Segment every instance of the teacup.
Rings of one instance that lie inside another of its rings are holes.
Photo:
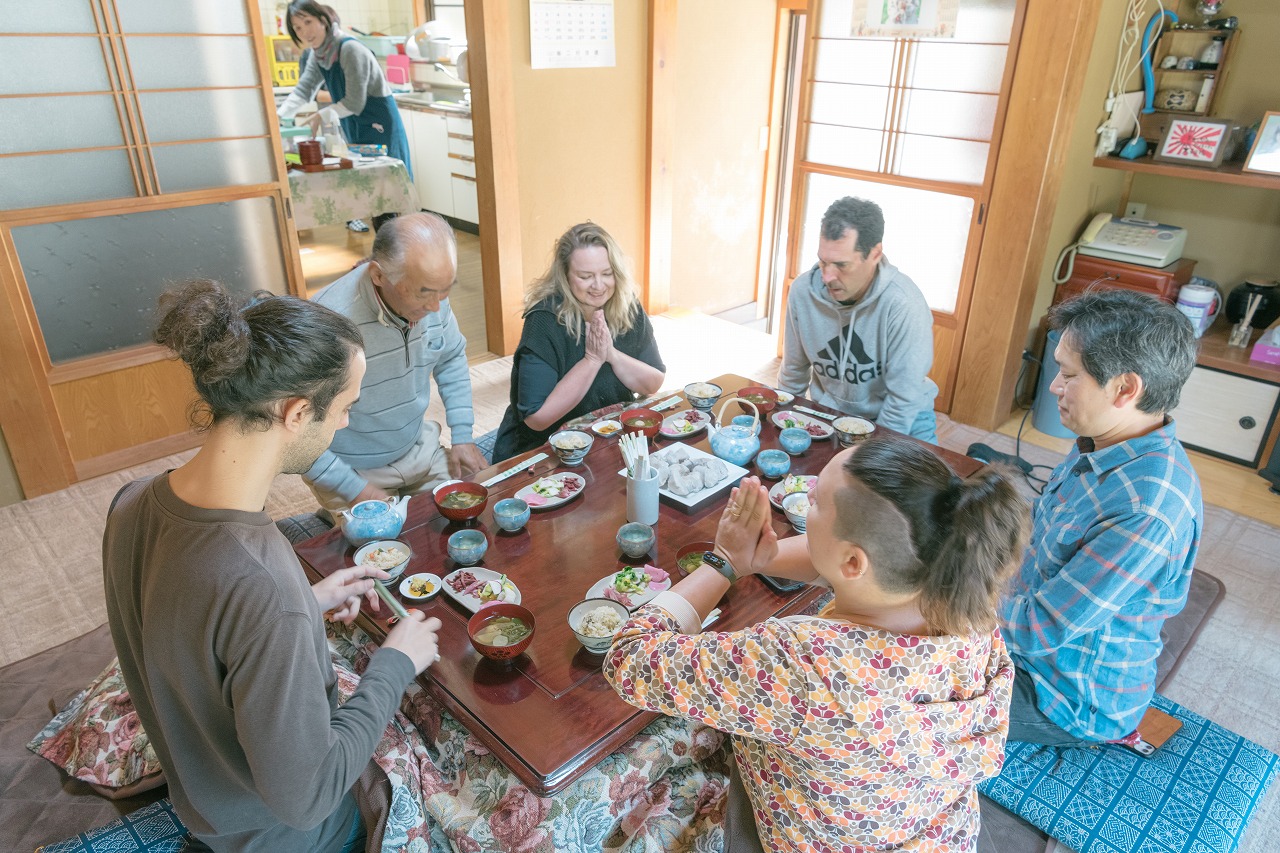
[[[789,427],[780,431],[778,440],[783,450],[792,455],[798,455],[803,453],[812,445],[812,437],[807,430],[797,427]]]
[[[466,529],[455,532],[447,539],[446,547],[449,555],[459,566],[470,566],[480,562],[487,550],[488,546],[487,538],[482,531],[475,529]]]
[[[501,529],[508,532],[514,532],[523,528],[530,519],[531,511],[529,504],[520,498],[506,498],[495,503],[493,510],[494,520]]]
[[[776,449],[767,449],[759,452],[755,460],[762,476],[772,479],[780,478],[789,472],[791,463],[790,457],[785,451]]]
[[[630,558],[639,558],[648,554],[656,540],[656,535],[651,525],[635,522],[625,523],[620,527],[616,536],[616,542],[623,554]]]

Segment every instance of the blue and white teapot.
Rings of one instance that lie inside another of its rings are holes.
[[[739,399],[724,402],[718,414],[719,428],[711,426],[710,446],[714,455],[732,464],[742,467],[748,466],[760,449],[760,441],[758,437],[760,422],[758,408],[750,401]],[[754,413],[751,426],[724,423],[724,408],[734,403],[751,408]]]
[[[358,547],[371,541],[397,538],[407,518],[408,494],[395,498],[366,500],[356,504],[349,510],[341,510],[335,513],[335,518],[348,542],[353,546]]]

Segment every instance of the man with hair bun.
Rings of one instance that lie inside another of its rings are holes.
[[[916,283],[887,260],[883,252],[884,216],[878,204],[847,196],[832,203],[821,220],[816,266],[794,279],[788,293],[783,359],[778,381],[784,392],[805,394],[824,405],[932,443],[937,441],[933,402],[939,390],[928,374],[933,362],[932,313]]]
[[[469,477],[489,465],[473,441],[474,414],[465,339],[447,300],[457,273],[456,244],[452,228],[436,214],[421,213],[389,219],[377,232],[370,259],[316,294],[314,301],[348,318],[358,326],[364,339],[367,369],[358,402],[352,407],[349,425],[336,434],[331,446],[303,476],[323,507],[331,512],[362,501],[422,493],[451,477]],[[443,401],[453,446],[448,452],[441,446],[441,425],[424,417],[430,402],[433,377]]]
[[[1153,695],[1163,623],[1185,607],[1203,519],[1200,484],[1167,413],[1178,405],[1180,392],[1195,364],[1197,343],[1189,320],[1174,307],[1151,297],[1125,290],[1091,292],[1054,307],[1049,320],[1063,335],[1054,353],[1060,370],[1049,389],[1057,396],[1062,423],[1079,436],[1075,447],[1053,472],[1035,509],[1033,535],[1019,573],[1000,610],[1003,631],[1018,668],[1011,713],[1010,740],[1057,745],[1080,745],[1122,739],[1135,731]]]
[[[265,295],[241,307],[214,281],[196,281],[162,295],[155,341],[173,350],[191,369],[206,441],[183,466],[124,486],[110,508],[103,543],[104,587],[111,632],[129,697],[158,756],[176,812],[195,837],[190,849],[263,853],[363,850],[366,830],[352,792],[412,678],[436,660],[438,620],[411,610],[374,654],[353,695],[341,707],[321,615],[350,624],[383,571],[367,565],[342,569],[310,586],[290,544],[263,508],[276,475],[307,471],[343,424],[359,392],[364,363],[360,333],[351,322],[323,307],[294,297]]]

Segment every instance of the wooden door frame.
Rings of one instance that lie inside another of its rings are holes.
[[[1012,408],[1015,386],[1031,310],[1038,288],[1039,269],[1050,231],[1070,135],[1092,47],[1099,11],[1091,0],[1064,0],[1056,4],[1020,3],[1005,74],[1010,92],[996,119],[1003,120],[1001,138],[1017,138],[1015,143],[1001,146],[987,168],[991,188],[980,234],[971,233],[959,307],[965,279],[973,281],[963,313],[934,314],[936,326],[941,320],[962,330],[956,342],[958,353],[952,364],[951,417],[989,430],[1004,422]],[[792,220],[788,236],[788,267],[778,327],[785,330],[786,287],[799,271],[791,267],[800,239],[798,223],[804,198],[804,181],[795,179],[792,189]],[[809,0],[809,39],[799,100],[807,113],[816,58],[821,0]],[[807,123],[802,115],[796,143],[798,153],[806,150]],[[1011,280],[1016,281],[1016,293],[1010,293]],[[891,183],[911,185],[897,177]]]

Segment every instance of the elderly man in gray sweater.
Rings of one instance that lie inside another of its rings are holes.
[[[937,441],[933,402],[939,390],[928,374],[933,360],[932,313],[917,285],[883,257],[884,218],[881,209],[871,201],[846,196],[831,204],[822,218],[817,265],[794,280],[788,294],[784,351],[778,386],[789,393],[807,395],[821,404],[932,443]]]
[[[377,231],[370,259],[317,294],[315,301],[355,321],[364,338],[367,367],[359,398],[351,410],[349,426],[337,432],[330,447],[303,476],[326,510],[337,510],[367,500],[424,492],[449,477],[470,477],[489,464],[472,440],[474,419],[465,341],[447,299],[456,277],[456,241],[451,227],[435,214],[421,213],[394,218]],[[450,452],[441,447],[441,425],[423,418],[431,399],[432,376],[444,403],[452,445]]]

